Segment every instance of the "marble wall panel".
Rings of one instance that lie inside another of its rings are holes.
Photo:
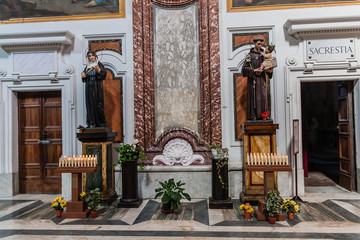
[[[56,53],[54,52],[40,52],[38,53],[14,53],[13,57],[14,67],[13,71],[16,73],[29,74],[47,74],[51,72],[57,71],[56,62]]]
[[[199,123],[199,81],[198,30],[197,4],[193,4],[183,8],[170,8],[154,7],[154,53],[155,87],[155,119],[156,139],[166,130],[172,127],[183,127],[188,128],[200,134]]]
[[[153,155],[161,154],[157,143],[163,142],[155,138],[155,88],[154,65],[154,40],[153,9],[155,5],[171,8],[185,7],[195,2],[191,0],[133,0],[132,4],[133,8],[134,58],[134,102],[135,136],[145,148],[145,152],[150,163]],[[199,50],[200,94],[200,120],[201,128],[200,141],[196,142],[196,149],[201,145],[213,143],[221,144],[221,105],[219,39],[219,11],[218,7],[219,3],[217,0],[198,0]],[[172,138],[179,137],[170,131],[164,131],[173,135]],[[168,138],[168,136],[162,134],[158,137]]]

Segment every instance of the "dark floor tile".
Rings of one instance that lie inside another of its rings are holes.
[[[153,215],[160,209],[160,203],[152,200],[149,200],[148,202],[135,221],[134,224],[137,224],[142,222],[151,220]]]
[[[255,239],[259,238],[266,239],[284,238],[311,239],[329,239],[354,240],[360,238],[360,234],[343,233],[295,233],[263,232],[241,232],[219,231],[130,231],[108,230],[37,230],[0,230],[0,237],[18,236],[35,235],[40,236],[44,235],[51,236],[108,236],[120,237],[122,236],[139,237],[186,237],[188,238],[203,237],[223,239],[228,238],[248,238]]]
[[[347,220],[352,222],[359,223],[360,223],[360,217],[350,212],[337,204],[330,200],[327,200],[323,203],[327,206]]]
[[[27,206],[20,208],[20,209],[6,215],[0,218],[0,221],[3,221],[13,219],[23,214],[28,211],[29,211],[38,206],[43,204],[44,203],[40,200],[39,200],[35,202],[30,204]]]
[[[206,225],[209,225],[209,221],[208,206],[208,202],[207,200],[204,200],[194,203],[194,221],[196,221]]]

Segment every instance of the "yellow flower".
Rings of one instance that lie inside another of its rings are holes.
[[[245,206],[243,203],[242,206],[241,204],[239,208],[241,209],[239,210],[243,210],[245,207]]]
[[[296,202],[292,200],[292,201],[289,202],[293,205],[297,204],[296,203]]]
[[[84,192],[80,193],[80,197],[84,197],[86,194],[87,193]]]
[[[299,210],[299,206],[298,205],[294,205],[294,208],[297,213]]]

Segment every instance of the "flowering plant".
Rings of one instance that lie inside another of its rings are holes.
[[[268,111],[264,111],[266,112],[261,113],[261,117],[267,119],[269,118],[270,112]]]
[[[85,193],[87,192],[81,192],[80,195],[80,200],[81,200],[85,199],[87,194]]]
[[[77,129],[82,130],[85,128],[84,126],[80,125],[77,127]]]
[[[283,200],[281,207],[285,212],[290,213],[298,213],[300,212],[300,208],[299,205],[297,205],[295,201],[287,199],[285,200]]]
[[[52,202],[52,204],[51,207],[52,207],[56,210],[63,210],[66,205],[66,202],[63,197],[59,197],[55,198]]]
[[[251,213],[255,211],[254,210],[252,206],[248,203],[244,204],[241,204],[239,208],[239,209],[244,211],[245,212]]]
[[[120,153],[120,156],[117,160],[117,162],[121,165],[125,162],[129,160],[135,160],[139,159],[143,160],[146,159],[143,148],[140,146],[139,141],[138,139],[135,139],[133,143],[134,144],[129,144],[121,143],[119,147],[114,150]],[[142,162],[139,165],[141,169],[145,168]]]

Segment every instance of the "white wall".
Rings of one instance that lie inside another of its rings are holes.
[[[122,36],[124,41],[123,57],[111,63],[115,65],[110,67],[116,70],[117,76],[123,76],[124,96],[124,107],[123,112],[125,141],[132,141],[134,131],[133,124],[133,65],[132,50],[133,46],[132,31],[132,0],[126,0],[126,18],[79,21],[42,22],[36,23],[12,24],[4,24],[0,25],[0,38],[7,34],[43,32],[48,32],[60,30],[65,30],[70,32],[75,35],[72,46],[64,48],[62,59],[64,64],[73,66],[74,70],[69,81],[71,81],[71,86],[67,89],[69,97],[64,104],[71,105],[69,111],[74,112],[74,116],[67,120],[63,124],[63,133],[69,129],[73,130],[71,135],[63,134],[63,155],[77,155],[81,154],[81,142],[77,141],[75,133],[77,125],[86,125],[86,114],[84,98],[84,84],[82,83],[80,75],[84,68],[87,43],[87,38],[109,38]],[[0,155],[0,178],[11,184],[18,185],[18,175],[17,142],[16,138],[12,138],[13,142],[6,147],[4,147],[6,141],[12,133],[6,129],[5,121],[5,116],[10,117],[6,115],[10,110],[6,110],[4,106],[3,93],[4,84],[0,84],[0,144],[1,148]],[[12,78],[12,55],[0,49],[0,83],[7,81]],[[69,197],[71,193],[70,188],[69,179],[63,175],[63,195]],[[7,196],[15,194],[18,191],[14,185],[12,189],[4,190],[0,189],[0,196]],[[17,107],[16,98],[14,98],[11,103],[15,116]],[[103,61],[115,59],[110,54],[100,59]],[[24,81],[23,85],[32,84]],[[7,97],[4,101],[11,101]],[[29,88],[36,87],[37,83]]]
[[[288,82],[293,80],[287,78],[287,62],[292,59],[298,62],[296,67],[304,67],[305,56],[303,47],[301,42],[288,35],[287,31],[284,27],[285,22],[289,19],[324,18],[340,18],[350,16],[357,16],[360,9],[360,5],[314,8],[304,8],[266,11],[236,12],[228,13],[226,7],[226,1],[220,1],[220,24],[221,68],[222,92],[222,101],[223,141],[223,145],[229,148],[231,162],[241,164],[242,160],[242,142],[238,142],[234,141],[234,120],[233,91],[232,87],[233,77],[231,72],[244,57],[249,50],[245,48],[236,50],[233,54],[231,50],[231,31],[247,31],[253,29],[268,29],[270,36],[270,42],[276,45],[276,55],[278,66],[274,71],[273,79],[271,81],[271,89],[272,117],[275,123],[279,123],[279,129],[277,132],[277,153],[286,153],[291,157],[291,136],[292,120],[289,115],[290,109],[290,96],[287,88]],[[292,195],[293,176],[287,173],[279,173],[279,190],[282,195],[287,196]],[[303,174],[302,169],[302,157],[300,153],[298,157],[300,170],[299,175]],[[299,180],[301,187],[300,195],[304,195],[303,176]]]

